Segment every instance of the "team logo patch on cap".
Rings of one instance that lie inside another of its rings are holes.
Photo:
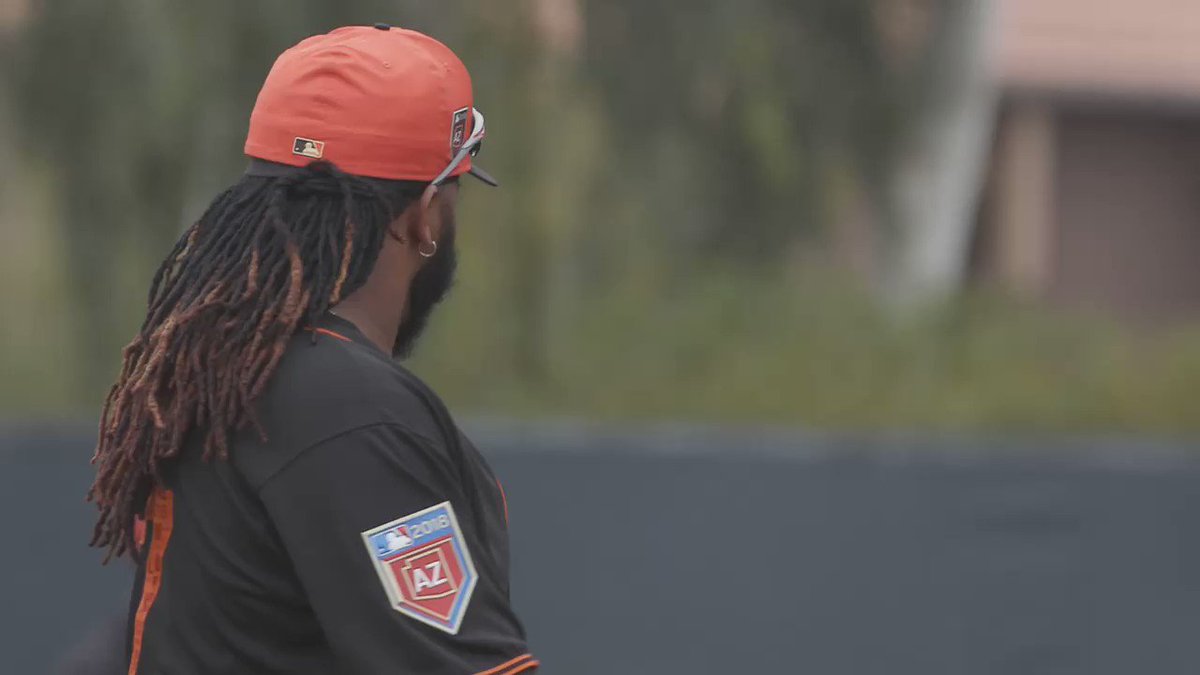
[[[457,634],[477,580],[477,575],[450,502],[444,502],[361,533],[384,589],[393,608],[410,617],[451,634]]]
[[[295,154],[316,159],[322,158],[325,142],[300,137],[296,137],[294,141],[293,152]]]
[[[466,138],[466,125],[470,110],[469,108],[463,108],[454,112],[452,116],[451,141],[451,155],[452,157],[460,150],[464,143]]]

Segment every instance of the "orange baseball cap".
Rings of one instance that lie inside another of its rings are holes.
[[[381,24],[345,27],[304,40],[283,52],[276,60],[259,93],[251,117],[244,149],[247,155],[266,162],[253,162],[249,174],[276,175],[317,160],[330,161],[349,174],[385,179],[439,182],[468,172],[493,186],[497,182],[471,162],[484,136],[483,115],[474,108],[470,76],[460,59],[447,46],[424,34]]]

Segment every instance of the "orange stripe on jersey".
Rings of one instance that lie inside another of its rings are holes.
[[[505,522],[507,524],[509,519],[507,499],[504,489],[499,479],[497,477],[496,482],[498,488],[499,488],[502,499],[503,506],[504,510]]]
[[[540,667],[540,662],[535,659],[520,664],[512,670],[506,671],[502,675],[516,675],[520,673],[533,671]]]
[[[538,667],[540,663],[527,653],[486,671],[481,672],[476,675],[514,675]]]
[[[152,529],[150,550],[146,562],[142,593],[134,623],[132,645],[132,653],[128,675],[137,675],[146,619],[160,589],[163,571],[163,560],[173,526],[173,495],[171,491],[156,487],[151,495],[147,511]]]
[[[351,342],[351,339],[341,334],[325,328],[308,328],[304,329],[320,334],[324,334],[346,342]]]

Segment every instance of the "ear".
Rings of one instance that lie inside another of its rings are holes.
[[[419,202],[415,205],[417,209],[415,228],[413,235],[415,241],[422,247],[436,246],[436,242],[440,233],[440,220],[437,210],[436,198],[439,193],[439,186],[430,184],[423,192]]]
[[[418,250],[424,250],[435,249],[438,241],[441,237],[443,225],[443,201],[456,199],[457,192],[457,185],[453,183],[447,183],[440,186],[429,185],[423,192],[420,199],[409,208],[412,212],[412,219],[409,225],[409,232],[412,240]]]

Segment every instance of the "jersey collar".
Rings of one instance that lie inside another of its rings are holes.
[[[312,329],[319,334],[344,341],[357,343],[378,350],[378,346],[371,342],[358,328],[355,324],[344,318],[327,311]]]

